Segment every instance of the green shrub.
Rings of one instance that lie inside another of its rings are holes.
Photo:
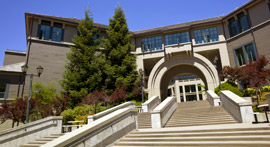
[[[215,88],[215,93],[217,93],[217,95],[220,95],[220,91],[225,90],[229,90],[239,96],[242,97],[244,96],[244,93],[239,89],[238,88],[235,84],[226,82],[224,84],[223,82],[220,86],[220,90],[219,91],[219,86]]]
[[[50,83],[46,86],[45,86],[41,83],[35,82],[33,85],[31,96],[34,98],[38,98],[38,101],[43,105],[52,104],[53,97],[54,99],[57,95],[55,86],[54,82]]]
[[[59,115],[63,116],[63,123],[64,125],[68,124],[68,121],[74,121],[74,117],[72,109],[68,109],[64,111]]]
[[[252,107],[254,112],[263,112],[263,108],[258,108],[257,106],[259,105],[253,105]]]

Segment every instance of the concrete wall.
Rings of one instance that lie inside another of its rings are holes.
[[[62,79],[62,75],[65,70],[65,65],[67,61],[67,59],[66,55],[70,50],[69,46],[60,44],[61,43],[55,43],[41,40],[37,40],[32,42],[31,49],[29,56],[29,60],[28,65],[29,69],[28,69],[27,73],[32,73],[36,74],[37,73],[36,69],[40,64],[44,69],[44,70],[42,74],[38,79],[38,77],[34,77],[34,82],[40,82],[46,85],[52,81],[56,82],[56,87],[59,91],[62,88],[59,84],[59,80]],[[25,90],[28,90],[29,84],[29,78],[27,75],[26,79]]]
[[[49,117],[37,121],[31,122],[25,125],[23,125],[1,132],[0,137],[0,146],[3,147],[11,147],[18,146],[24,144],[25,144],[31,141],[35,141],[35,140],[43,137],[48,136],[51,134],[60,134],[62,131],[62,121],[63,117],[61,116],[51,116],[53,117]]]
[[[3,61],[3,66],[16,63],[25,62],[26,58],[26,53],[18,53],[10,51],[5,51],[4,62]]]

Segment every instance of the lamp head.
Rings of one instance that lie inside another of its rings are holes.
[[[42,73],[44,69],[42,66],[38,66],[37,69],[38,76],[40,76]]]
[[[22,67],[21,65],[21,69],[23,73],[26,73],[28,69],[28,66],[27,65],[23,65]]]

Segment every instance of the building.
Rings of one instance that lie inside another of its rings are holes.
[[[175,88],[170,92],[176,96],[178,102],[205,99],[203,95],[201,99],[197,84],[205,85],[205,88],[212,90],[219,85],[219,80],[218,72],[225,66],[243,66],[249,61],[256,61],[259,55],[265,55],[270,61],[270,7],[269,0],[251,0],[227,15],[213,18],[178,24],[156,28],[132,32],[134,36],[131,41],[135,44],[134,53],[137,54],[137,69],[144,69],[144,87],[149,97],[159,95],[162,99],[166,98],[170,89]],[[62,74],[66,60],[66,53],[70,51],[69,46],[72,46],[72,37],[77,34],[77,26],[80,20],[73,18],[67,18],[29,13],[25,13],[25,17],[28,48],[24,61],[29,67],[28,73],[35,73],[36,67],[41,65],[45,68],[44,72],[40,78],[34,80],[46,84],[52,81],[58,82],[62,78]],[[1,76],[2,85],[1,92],[8,93],[9,98],[15,97],[24,90],[28,90],[29,80],[27,76],[23,88],[19,88],[22,82],[8,88],[4,85],[13,85],[7,80],[12,78]],[[99,28],[101,37],[106,36],[105,30],[109,27],[101,24],[95,24],[95,27]],[[4,73],[4,69],[11,64],[22,62],[14,58],[14,62],[7,64],[0,68],[0,75]],[[196,80],[187,77],[194,74]],[[184,80],[178,80],[179,76],[186,77]],[[15,76],[19,78],[22,73],[18,72]],[[174,87],[171,82],[173,78],[175,82]],[[57,84],[57,90],[62,88]],[[5,60],[10,57],[5,56]],[[187,89],[191,89],[189,93]]]

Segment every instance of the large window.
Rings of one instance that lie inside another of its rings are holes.
[[[217,28],[215,27],[210,27],[212,28],[207,28],[196,30],[194,30],[194,35],[196,44],[199,44],[206,43],[219,41],[218,36]]]
[[[189,33],[187,32],[181,32],[183,33],[170,34],[165,36],[165,43],[166,45],[177,44],[183,43],[190,42],[189,35]]]
[[[160,50],[162,49],[162,37],[160,36],[155,36],[153,37],[143,38],[141,41],[142,51],[145,52]]]
[[[8,89],[7,86],[8,88],[8,86],[7,82],[1,81],[0,82],[0,98],[7,98],[7,94],[8,92],[7,93]]]
[[[51,22],[47,21],[42,21],[40,26],[39,33],[39,39],[45,40],[49,40],[50,38],[50,34],[51,26],[50,28]]]
[[[56,23],[54,23],[54,25],[52,33],[52,41],[54,41],[61,42],[62,40],[62,24]]]
[[[58,23],[54,23],[53,27],[51,27],[51,22],[49,21],[42,21],[40,26],[39,28],[38,35],[39,39],[46,40],[50,40],[60,42],[63,40],[63,33],[62,24]]]
[[[234,50],[235,53],[236,63],[239,67],[240,66],[244,65],[250,61],[252,62],[257,60],[257,55],[255,50],[254,47],[253,43],[251,43],[246,45],[245,45]]]
[[[237,19],[236,21],[234,17],[230,19],[229,20],[229,26],[230,36],[232,37],[244,31],[249,29],[250,27],[248,20],[247,14],[246,16],[243,12],[237,15],[237,17],[238,21]]]

